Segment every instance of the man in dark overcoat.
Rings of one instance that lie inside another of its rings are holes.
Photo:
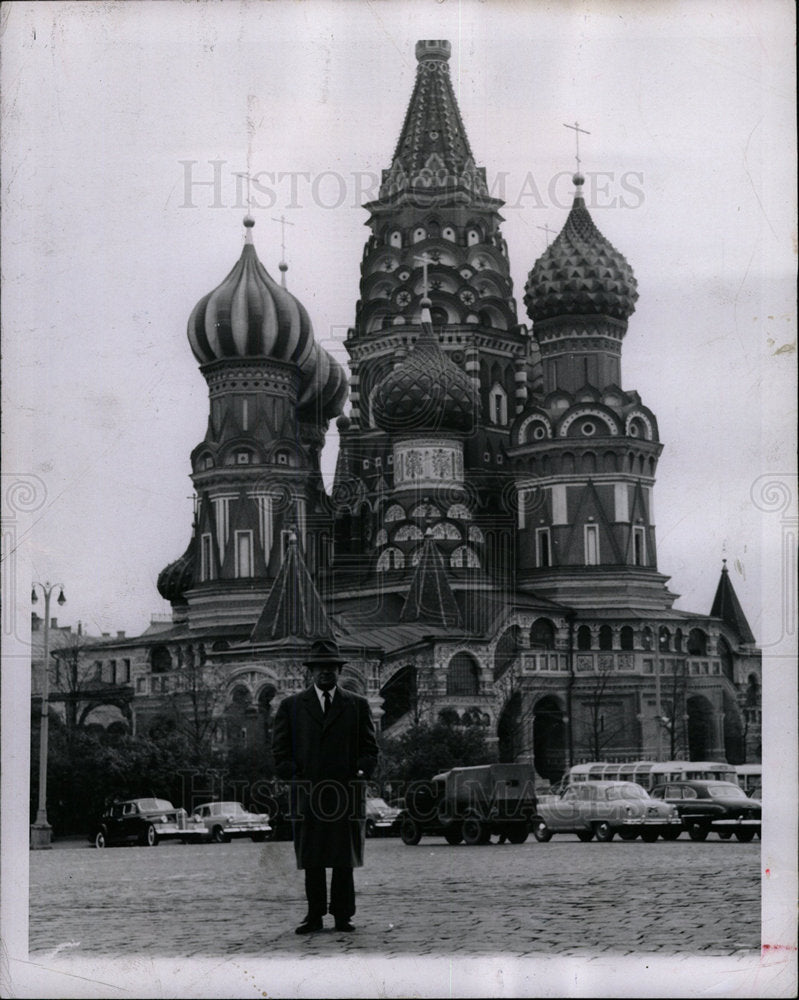
[[[278,707],[273,730],[273,750],[277,776],[292,783],[293,835],[298,869],[305,870],[305,888],[308,905],[307,915],[295,931],[302,934],[323,929],[323,914],[332,913],[338,931],[354,931],[351,919],[355,912],[354,867],[362,867],[365,831],[365,784],[377,765],[378,751],[368,700],[337,685],[344,661],[333,639],[323,639],[314,643],[306,663],[314,682],[301,693],[285,698]],[[329,908],[327,904],[326,868],[332,868]]]

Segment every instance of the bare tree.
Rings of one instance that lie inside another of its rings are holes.
[[[116,677],[104,680],[100,662],[89,658],[96,648],[95,641],[85,635],[79,623],[78,631],[63,633],[60,648],[54,651],[55,666],[50,665],[51,685],[50,701],[64,703],[66,732],[72,733],[83,728],[89,715],[94,709],[104,705],[113,705],[125,712],[133,694],[132,689],[125,683],[118,683]]]
[[[208,751],[227,704],[227,679],[223,668],[214,664],[209,664],[202,655],[195,653],[186,659],[181,669],[173,673],[169,701],[177,731],[187,739],[194,756],[203,757]]]

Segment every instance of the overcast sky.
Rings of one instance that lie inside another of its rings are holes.
[[[660,565],[687,611],[709,612],[724,555],[756,637],[768,644],[760,614],[777,584],[781,521],[751,499],[760,475],[790,473],[794,459],[794,148],[793,7],[784,3],[696,4],[303,3],[17,4],[5,9],[3,209],[4,473],[33,473],[45,491],[24,540],[34,579],[64,581],[68,602],[58,618],[96,630],[142,631],[152,614],[170,611],[155,589],[158,572],[184,550],[191,532],[190,450],[205,436],[208,390],[188,347],[185,324],[196,301],[224,278],[239,256],[243,237],[240,171],[260,175],[253,208],[257,252],[276,277],[281,233],[276,217],[285,214],[289,288],[309,309],[318,339],[344,362],[343,335],[354,319],[368,199],[381,169],[388,168],[414,82],[417,38],[448,38],[452,43],[451,75],[474,154],[506,206],[503,215],[521,321],[525,276],[546,245],[545,227],[561,229],[571,200],[575,121],[592,134],[582,137],[581,154],[594,221],[633,266],[641,295],[623,347],[623,387],[636,390],[658,417],[663,450],[654,497]],[[331,434],[324,465],[333,468],[335,441]]]

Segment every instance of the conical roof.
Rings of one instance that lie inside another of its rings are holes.
[[[421,555],[412,579],[410,588],[400,616],[400,623],[423,622],[444,627],[460,627],[462,623],[460,611],[451,588],[443,560],[433,537],[431,529],[427,529]]]
[[[475,195],[492,203],[501,204],[489,197],[483,169],[476,167],[451,82],[448,62],[451,54],[451,42],[444,40],[421,40],[416,43],[417,72],[414,86],[390,169],[383,172],[380,199],[386,199],[411,190],[417,195],[448,193],[463,196]]]
[[[264,607],[250,637],[250,642],[270,642],[287,638],[313,638],[332,637],[333,632],[320,596],[300,552],[296,536],[292,533],[288,542],[286,555],[279,572],[267,596]]]
[[[528,315],[533,321],[568,315],[601,315],[625,321],[633,312],[638,295],[636,278],[626,259],[601,233],[593,222],[582,195],[583,177],[578,174],[573,178],[577,189],[573,205],[562,231],[534,265],[526,282],[524,299]]]
[[[733,630],[744,644],[755,644],[756,641],[733,587],[727,568],[725,559],[710,614],[712,617],[719,618]]]
[[[444,354],[433,332],[429,309],[429,299],[422,302],[422,331],[414,346],[405,359],[378,383],[373,398],[373,413],[376,426],[389,432],[426,431],[445,431],[470,434],[480,414],[479,394],[471,378]]]

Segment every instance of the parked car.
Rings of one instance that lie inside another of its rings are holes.
[[[198,824],[188,817],[186,810],[174,807],[170,801],[154,798],[138,798],[114,803],[94,826],[89,836],[90,842],[98,848],[120,844],[139,844],[145,846],[154,846],[164,839],[190,839],[198,831]]]
[[[399,832],[401,810],[386,803],[382,797],[376,796],[371,796],[366,799],[366,814],[365,833],[368,838],[379,835],[386,835]]]
[[[761,804],[759,800],[748,797],[738,784],[725,781],[705,781],[695,780],[670,782],[653,789],[652,796],[675,807],[680,814],[683,825],[693,841],[704,841],[710,832],[717,832],[722,839],[728,839],[734,834],[739,841],[748,842],[761,832]]]
[[[193,810],[192,818],[199,826],[201,831],[195,839],[209,840],[216,843],[224,843],[233,838],[249,837],[254,841],[265,841],[272,832],[268,814],[252,813],[248,811],[239,803],[234,801],[220,802],[215,801],[199,805]]]
[[[429,782],[415,782],[406,793],[406,807],[402,815],[401,835],[404,843],[410,846],[417,845],[424,834],[443,836],[449,844],[455,845],[463,841],[468,845],[487,844],[493,834],[504,835],[512,844],[522,844],[527,838],[531,821],[536,812],[535,777],[532,766],[524,764],[491,764],[471,767],[454,768],[436,776]]]
[[[586,780],[567,787],[558,798],[541,801],[533,824],[533,834],[539,842],[548,842],[555,833],[575,833],[580,840],[587,842],[595,838],[602,842],[610,842],[617,832],[625,840],[633,840],[640,835],[646,842],[653,842],[660,836],[670,840],[679,837],[682,825],[677,809],[672,805],[653,799],[646,790],[635,782]]]

